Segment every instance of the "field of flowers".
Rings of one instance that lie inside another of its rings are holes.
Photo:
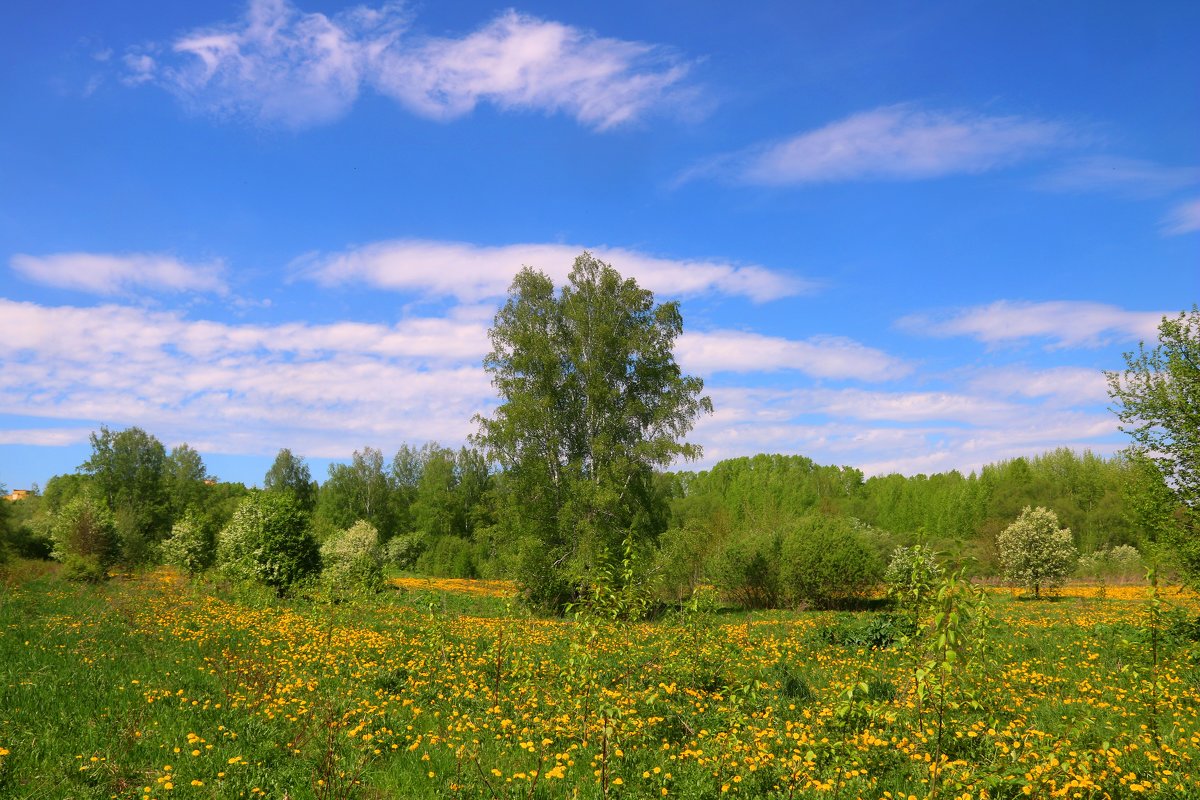
[[[1145,587],[1071,590],[1055,601],[1028,602],[1005,591],[983,592],[984,604],[918,642],[895,641],[896,619],[875,613],[728,613],[701,606],[648,623],[536,619],[521,614],[507,587],[403,580],[379,596],[337,603],[315,598],[282,601],[161,571],[115,578],[100,586],[79,586],[27,570],[9,578],[0,597],[0,797],[27,798],[569,798],[751,797],[830,798],[1200,797],[1200,684],[1193,659],[1197,602],[1192,596],[1164,590],[1161,606],[1147,601]]]

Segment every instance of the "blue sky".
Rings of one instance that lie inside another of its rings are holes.
[[[703,377],[717,411],[693,431],[708,463],[754,452],[788,452],[877,473],[970,470],[990,461],[1065,446],[1109,453],[1123,446],[1102,377],[1167,315],[1200,301],[1200,6],[1194,3],[757,3],[746,9],[718,2],[344,5],[338,2],[255,0],[249,3],[27,2],[10,9],[0,46],[0,482],[18,489],[73,469],[87,457],[89,431],[140,425],[170,445],[189,442],[220,478],[257,483],[280,446],[308,457],[316,474],[366,445],[392,452],[403,442],[460,445],[495,401],[482,365],[487,328],[513,274],[527,264],[561,279],[584,247],[684,309],[685,331],[676,352],[686,370]]]

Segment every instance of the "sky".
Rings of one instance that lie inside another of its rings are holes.
[[[708,2],[342,3],[331,0],[169,3],[146,0],[21,0],[8,7],[0,42],[0,484],[20,489],[75,470],[88,456],[92,431],[140,426],[171,447],[188,442],[218,478],[257,484],[282,446],[307,459],[316,478],[367,445],[391,454],[403,443],[461,446],[498,401],[482,366],[489,326],[517,270],[530,265],[561,283],[585,248],[684,313],[675,356],[687,373],[702,377],[715,409],[689,436],[705,453],[697,469],[730,457],[780,451],[878,474],[962,470],[1064,446],[1109,455],[1126,445],[1107,395],[1104,371],[1123,368],[1123,353],[1155,340],[1158,322],[1200,301],[1200,3],[1188,2]]]

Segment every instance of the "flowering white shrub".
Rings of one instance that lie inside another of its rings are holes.
[[[1075,566],[1078,556],[1069,529],[1059,528],[1057,516],[1051,511],[1041,507],[1033,508],[1026,506],[1017,520],[1000,533],[998,540],[1001,567],[1007,580],[1030,589],[1038,598],[1042,587],[1058,587]]]
[[[169,538],[162,542],[161,551],[165,563],[178,567],[191,574],[200,573],[212,565],[215,555],[215,542],[211,534],[194,514],[189,513],[174,524]]]
[[[342,591],[351,590],[377,591],[383,586],[383,551],[379,544],[379,535],[377,529],[367,521],[360,520],[347,530],[336,533],[320,548],[323,565],[322,578],[331,588]]]

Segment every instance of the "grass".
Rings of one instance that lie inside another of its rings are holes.
[[[945,734],[939,748],[928,704],[918,714],[913,676],[921,651],[916,643],[872,651],[827,631],[865,628],[875,615],[785,612],[671,617],[637,626],[530,618],[515,607],[504,585],[403,579],[382,595],[339,603],[290,600],[159,571],[115,578],[97,587],[68,584],[51,568],[18,561],[7,578],[0,604],[0,797],[29,798],[558,798],[743,797],[850,798],[970,797],[1189,798],[1200,796],[1200,694],[1187,625],[1170,627],[1156,672],[1147,658],[1144,589],[1065,590],[1055,603],[1019,602],[1009,591],[990,590],[995,622],[986,641],[973,641],[943,695]],[[1181,615],[1195,616],[1200,606],[1189,594],[1167,595]],[[934,789],[930,758],[942,751]]]

